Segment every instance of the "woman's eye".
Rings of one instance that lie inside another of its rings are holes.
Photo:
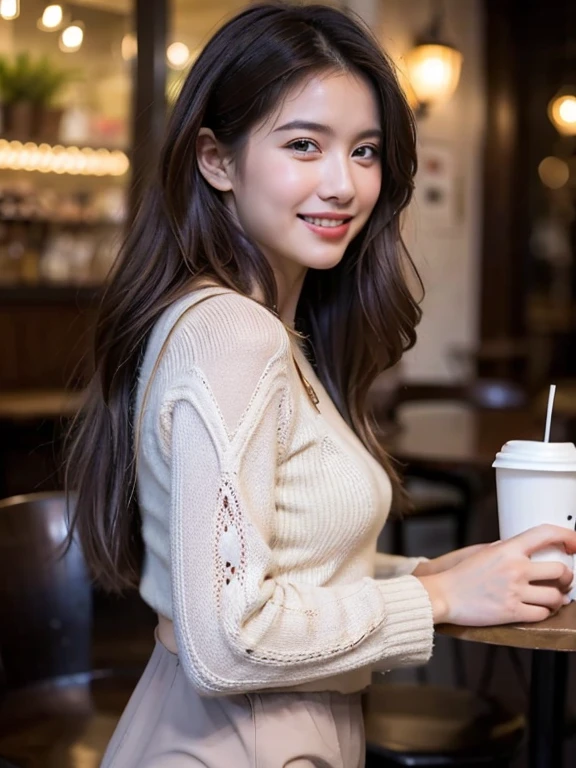
[[[379,156],[379,152],[378,148],[370,145],[365,145],[358,148],[355,152],[362,152],[361,159],[372,159]]]
[[[316,145],[312,141],[308,140],[296,140],[289,144],[288,147],[299,153],[310,154],[307,150],[307,146],[311,146],[316,149],[317,149]]]

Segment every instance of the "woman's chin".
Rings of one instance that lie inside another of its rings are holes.
[[[326,249],[322,252],[313,253],[309,252],[306,255],[306,259],[302,259],[301,262],[305,267],[318,270],[328,270],[336,266],[342,261],[346,249],[341,246],[337,247],[333,246]]]

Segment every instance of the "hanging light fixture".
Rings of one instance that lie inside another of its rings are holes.
[[[459,81],[462,63],[462,53],[455,47],[441,39],[441,30],[443,25],[444,13],[442,5],[439,4],[424,35],[416,41],[415,45],[405,56],[408,80],[419,105],[415,109],[417,116],[424,116],[432,104],[445,101],[454,93]]]
[[[60,50],[64,52],[75,52],[79,50],[82,45],[84,36],[84,26],[82,22],[78,21],[72,21],[61,33],[59,43]]]
[[[138,48],[136,35],[132,32],[128,32],[123,37],[121,43],[121,55],[124,61],[130,61],[137,57]]]
[[[62,5],[57,4],[46,5],[41,18],[37,21],[37,27],[43,31],[54,31],[59,29],[62,25],[64,21],[64,9]]]
[[[20,0],[0,0],[0,18],[7,20],[13,20],[17,18],[20,14]]]
[[[548,105],[548,116],[554,126],[559,133],[565,136],[576,136],[576,86],[563,86],[551,100]]]
[[[174,69],[179,70],[184,69],[190,61],[190,51],[187,45],[181,42],[174,42],[168,46],[166,54],[169,65]]]
[[[576,136],[576,69],[574,63],[574,37],[573,32],[576,27],[576,7],[574,2],[566,4],[565,29],[564,39],[560,43],[563,49],[560,88],[548,103],[547,114],[550,120],[560,135],[569,137]]]

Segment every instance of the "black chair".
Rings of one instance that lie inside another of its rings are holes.
[[[531,393],[535,393],[546,384],[550,369],[552,350],[549,339],[537,334],[531,337],[501,337],[488,339],[481,342],[475,347],[460,348],[455,346],[449,354],[454,367],[467,379],[491,377],[497,380],[520,382]]]
[[[5,697],[6,693],[6,686],[4,669],[3,662],[0,655],[0,708]],[[13,765],[15,764],[9,762],[0,755],[0,768],[21,768],[18,766]]]
[[[405,485],[412,503],[412,508],[402,517],[396,516],[390,522],[394,554],[406,555],[406,527],[412,520],[449,517],[454,525],[454,548],[460,548],[466,545],[470,515],[481,488],[477,478],[473,473],[462,471],[447,471],[412,464],[405,468],[404,477]],[[450,404],[457,408],[495,410],[526,408],[528,401],[526,392],[514,382],[489,379],[479,379],[464,385],[449,386],[424,384],[398,388],[390,414],[397,422],[402,408],[411,403],[417,403],[419,407],[445,405]]]
[[[61,493],[42,493],[0,500],[0,647],[4,663],[7,689],[14,689],[44,680],[65,682],[69,678],[84,679],[91,674],[92,588],[80,547],[75,543],[63,558],[58,558],[58,550],[66,535],[65,502]]]
[[[523,716],[509,712],[495,700],[476,696],[466,690],[429,686],[385,684],[371,685],[364,701],[364,711],[367,745],[366,768],[402,768],[410,766],[416,768],[467,768],[471,766],[490,766],[494,768],[508,768],[518,749],[524,735],[525,725]]]
[[[25,768],[74,768],[81,765],[81,754],[87,750],[97,755],[103,752],[136,683],[135,675],[120,677],[111,670],[92,670],[92,588],[80,547],[75,543],[62,558],[61,545],[67,533],[65,499],[61,492],[12,497],[0,502],[0,649],[4,670],[4,696],[0,712],[0,753],[3,758]]]

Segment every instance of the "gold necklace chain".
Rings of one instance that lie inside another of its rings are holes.
[[[297,371],[307,393],[309,398],[318,412],[321,412],[318,406],[319,402],[319,399],[314,389],[310,383],[306,378],[302,372],[296,361],[294,361],[296,366]]]
[[[310,383],[304,375],[299,365],[293,351],[292,354],[293,359],[296,369],[309,398],[312,403],[318,412],[321,412],[318,406],[319,402],[319,399],[314,389]]]

